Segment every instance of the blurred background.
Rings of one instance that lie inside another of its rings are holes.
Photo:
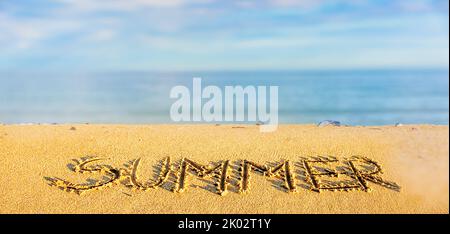
[[[169,97],[169,90],[176,85],[192,86],[192,77],[203,77],[203,85],[279,85],[279,123],[315,123],[327,119],[337,120],[349,125],[383,125],[405,123],[449,124],[449,0],[222,0],[26,0],[16,1],[0,0],[0,123],[170,123],[169,109],[173,101]]]

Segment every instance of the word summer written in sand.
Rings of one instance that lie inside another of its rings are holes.
[[[112,186],[120,183],[134,190],[148,191],[152,189],[163,188],[177,193],[181,193],[187,190],[191,178],[201,178],[212,185],[208,190],[223,196],[230,191],[240,194],[249,193],[251,186],[251,175],[256,173],[268,179],[276,186],[289,193],[297,193],[302,188],[319,193],[323,191],[362,191],[367,192],[371,191],[370,183],[395,191],[400,192],[400,186],[393,182],[385,180],[380,176],[383,172],[380,164],[366,157],[360,156],[353,156],[349,158],[339,159],[332,156],[320,156],[303,158],[295,162],[287,160],[272,163],[262,164],[247,160],[239,160],[235,161],[225,160],[207,165],[201,164],[185,157],[172,164],[170,156],[163,159],[155,171],[155,179],[142,180],[138,176],[141,159],[137,159],[125,164],[123,168],[117,168],[110,165],[97,163],[105,159],[93,157],[84,157],[67,166],[75,173],[94,173],[102,180],[88,179],[86,183],[76,183],[56,177],[45,177],[51,186],[55,186],[65,191],[79,194]]]

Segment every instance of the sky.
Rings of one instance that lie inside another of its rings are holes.
[[[56,72],[91,71],[168,71],[197,70],[328,69],[429,68],[448,69],[449,59],[449,0],[247,0],[40,0],[0,0],[0,71],[47,71]]]

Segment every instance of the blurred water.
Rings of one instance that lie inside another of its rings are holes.
[[[7,123],[129,123],[170,123],[169,109],[174,100],[169,98],[169,90],[176,85],[192,86],[192,77],[203,77],[203,86],[212,85],[222,87],[226,85],[279,85],[279,113],[280,123],[315,123],[327,119],[337,120],[349,125],[386,125],[398,122],[405,123],[449,124],[449,74],[447,70],[431,70],[399,71],[373,70],[371,71],[321,71],[299,72],[286,71],[254,72],[199,72],[165,73],[129,72],[60,75],[39,73],[0,73],[0,122]]]

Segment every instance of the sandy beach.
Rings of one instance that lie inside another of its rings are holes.
[[[257,125],[103,125],[78,124],[74,125],[0,125],[0,166],[1,172],[0,213],[449,213],[449,126],[418,125],[366,127],[318,127],[314,125],[280,125],[277,131],[270,133],[260,133]]]

